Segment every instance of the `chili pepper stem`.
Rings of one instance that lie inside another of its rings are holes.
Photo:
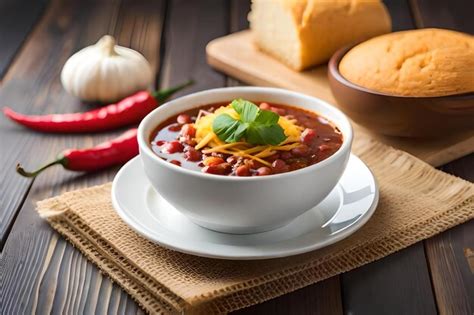
[[[184,88],[194,84],[194,80],[190,80],[188,81],[175,87],[167,89],[151,92],[151,94],[160,104],[166,100],[175,93],[183,89]]]
[[[61,157],[56,160],[48,164],[47,164],[40,168],[32,172],[27,171],[18,163],[16,167],[16,171],[22,176],[27,177],[35,177],[39,174],[44,170],[54,165],[59,164],[65,166],[66,162],[66,158],[65,157]]]

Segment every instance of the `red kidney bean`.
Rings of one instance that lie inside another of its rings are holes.
[[[181,114],[177,117],[177,121],[179,125],[180,123],[181,125],[191,123],[192,121],[191,117],[189,115],[185,114]]]
[[[232,169],[231,165],[227,163],[220,163],[222,164],[214,165],[208,165],[201,169],[202,172],[212,174],[220,175],[224,175],[230,173]]]
[[[158,142],[157,140],[155,144],[158,146],[161,146],[165,144],[167,142],[163,140],[158,140]]]
[[[245,159],[244,162],[244,164],[248,166],[249,168],[254,169],[258,169],[260,167],[264,166],[261,162],[251,159]]]
[[[275,107],[271,107],[270,110],[279,115],[282,116],[286,115],[286,110],[282,108]]]
[[[306,155],[310,154],[310,150],[308,146],[304,144],[303,144],[296,147],[291,150],[291,151],[294,156],[301,157],[308,156]]]
[[[232,165],[236,164],[238,160],[238,157],[236,156],[231,156],[227,158],[226,161],[228,163]]]
[[[257,176],[261,176],[270,175],[272,172],[270,168],[265,166],[263,167],[261,167],[257,169]]]
[[[190,137],[191,138],[195,136],[196,132],[196,130],[193,125],[189,124],[184,124],[186,125],[183,125],[180,132],[182,136],[186,137]]]
[[[202,157],[202,153],[192,147],[188,147],[188,148],[184,154],[185,159],[189,161],[193,161],[195,162],[200,161]]]
[[[171,141],[164,144],[162,148],[162,152],[172,154],[172,153],[183,152],[184,147],[180,142],[175,140],[176,141]]]
[[[293,158],[293,154],[289,151],[284,151],[280,153],[280,158],[284,160],[287,160]]]
[[[276,159],[272,164],[273,171],[277,173],[287,172],[289,169],[289,168],[285,161],[284,161],[280,159]]]
[[[181,166],[181,162],[177,160],[171,160],[170,163],[178,166]]]
[[[275,161],[275,160],[280,158],[280,155],[277,151],[276,153],[270,156],[269,156],[266,158],[264,159],[267,160],[268,162],[272,162]]]
[[[316,133],[315,130],[307,128],[302,132],[301,136],[301,140],[303,143],[310,144],[312,140],[316,137]]]
[[[202,171],[202,172],[210,174],[223,175],[224,173],[223,169],[218,167],[218,165],[209,165],[211,166],[206,166],[200,170]]]
[[[263,110],[270,110],[271,108],[271,107],[268,103],[264,102],[260,103],[260,104],[259,108]]]
[[[181,130],[181,126],[178,124],[174,124],[170,126],[169,125],[168,130],[173,132],[177,132]]]
[[[218,157],[210,156],[212,157],[206,157],[203,162],[206,166],[213,166],[221,164],[225,162],[222,158]]]
[[[231,172],[232,170],[232,166],[228,163],[225,162],[218,165],[218,166],[222,168],[223,169],[225,174],[227,174]]]
[[[238,166],[235,172],[237,176],[249,176],[251,175],[249,167],[245,165]]]
[[[181,142],[187,144],[187,145],[192,147],[196,146],[197,142],[196,143],[195,139],[188,137],[180,137],[179,140]]]

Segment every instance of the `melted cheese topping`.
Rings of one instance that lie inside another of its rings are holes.
[[[296,120],[287,118],[280,116],[278,123],[283,129],[287,139],[277,146],[269,145],[261,145],[255,146],[245,142],[226,143],[219,139],[212,129],[213,122],[216,117],[221,114],[227,114],[236,119],[240,118],[239,114],[230,105],[220,107],[213,113],[209,113],[201,111],[194,125],[196,132],[195,140],[198,142],[194,149],[199,150],[205,148],[202,152],[207,153],[217,152],[237,156],[247,157],[256,160],[265,165],[271,166],[270,162],[261,159],[272,155],[279,151],[288,151],[300,145],[300,138],[303,127],[297,125]]]

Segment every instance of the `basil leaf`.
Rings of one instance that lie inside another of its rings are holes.
[[[279,115],[271,111],[265,110],[260,110],[255,120],[255,122],[259,122],[258,123],[271,125],[272,124],[277,124],[279,120]]]
[[[278,145],[282,142],[287,138],[282,127],[278,124],[268,125],[257,124],[253,123],[247,128],[246,137],[247,142],[255,145],[260,144]]]
[[[245,135],[246,131],[248,127],[248,124],[244,123],[240,123],[237,129],[235,130],[233,139],[235,140],[231,142],[237,142],[241,140]]]
[[[255,145],[278,145],[287,138],[282,127],[278,123],[280,116],[272,111],[262,110],[256,105],[249,101],[241,99],[236,99],[230,104],[239,115],[241,117],[237,120],[226,114],[222,114],[216,117],[212,127],[215,134],[224,142],[229,143],[240,141],[243,137],[249,143]]]
[[[238,129],[241,123],[233,118],[227,114],[221,114],[214,119],[213,124],[213,130],[216,135],[223,141],[228,142],[235,142],[239,140],[235,140],[236,136],[235,133]]]
[[[240,116],[240,120],[243,122],[253,122],[256,118],[260,110],[258,106],[249,101],[241,99],[236,99],[238,100],[233,100],[231,104],[234,109]]]

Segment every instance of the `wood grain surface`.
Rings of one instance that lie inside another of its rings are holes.
[[[0,58],[0,83],[9,68],[16,54],[21,48],[23,44],[34,25],[39,19],[43,13],[47,2],[46,0],[30,1],[0,0],[0,37],[1,41]],[[25,195],[28,186],[25,187],[26,180],[20,181],[24,184],[18,182],[14,183],[7,183],[11,188],[10,192],[6,190],[7,182],[4,179],[0,183],[0,198],[2,211],[0,211],[0,252],[9,231],[10,225],[14,218],[23,199],[17,197]],[[5,167],[10,167],[14,162],[7,154],[6,147],[9,143],[3,136],[0,144],[2,148],[0,159],[0,163]],[[4,120],[0,118],[0,130],[2,134],[6,133],[6,129],[3,124]],[[27,5],[30,9],[23,13],[22,8]],[[0,175],[2,179],[5,174],[1,168]],[[15,198],[9,197],[8,193],[14,194]]]
[[[143,314],[143,312],[133,300],[118,286],[114,284],[105,276],[99,273],[96,267],[56,233],[51,233],[49,228],[41,231],[35,230],[16,233],[10,237],[9,244],[16,245],[7,249],[0,261],[0,272],[4,277],[0,291],[0,314]]]
[[[402,251],[398,252],[380,260],[357,269],[342,276],[344,303],[344,310],[350,314],[428,314],[436,314],[436,304],[430,284],[430,276],[422,243],[418,243]]]
[[[471,221],[447,231],[424,242],[425,251],[429,265],[433,290],[435,294],[439,314],[474,314],[474,261],[468,257],[474,250],[474,222]],[[474,12],[474,1],[453,0],[449,1],[433,0],[410,0],[415,22],[418,27],[441,27],[474,34],[474,22],[470,12]],[[474,183],[474,154],[469,155],[441,167],[442,170]]]
[[[11,285],[0,285],[0,314],[18,314],[31,312],[63,314],[67,313],[82,314],[81,307],[92,307],[88,300],[96,299],[98,305],[94,313],[129,313],[138,312],[138,307],[127,294],[105,277],[75,249],[40,219],[34,209],[36,201],[67,191],[111,181],[118,168],[91,174],[83,174],[64,171],[61,167],[52,168],[33,181],[23,179],[13,172],[16,161],[21,161],[27,168],[33,168],[55,157],[58,152],[69,147],[87,147],[114,136],[124,130],[94,135],[53,135],[39,134],[17,127],[2,116],[0,123],[2,135],[2,147],[6,149],[6,154],[2,154],[1,177],[9,179],[8,184],[2,179],[2,209],[12,213],[21,208],[2,253],[0,271],[3,276],[17,272],[22,281],[16,276],[10,279]],[[59,82],[60,69],[70,54],[83,47],[94,43],[104,34],[113,34],[120,44],[142,52],[158,73],[160,44],[165,12],[165,1],[144,1],[51,1],[46,13],[34,30],[5,77],[0,90],[0,100],[2,104],[8,103],[16,110],[27,113],[44,113],[81,111],[89,107],[66,94]],[[25,267],[22,273],[18,266]],[[31,294],[40,295],[34,299]],[[90,282],[85,281],[89,274]]]
[[[412,10],[415,23],[418,28],[427,28],[431,27],[451,29],[464,32],[471,34],[474,34],[474,24],[472,21],[472,12],[474,12],[474,1],[456,0],[410,0],[410,5]]]
[[[416,28],[415,22],[414,22],[410,6],[409,0],[392,0],[388,1],[383,1],[389,12],[392,20],[392,31],[400,31],[412,29]]]
[[[2,46],[0,50],[0,80],[1,80],[11,64],[13,59],[20,49],[35,24],[42,15],[48,2],[47,0],[30,0],[26,1],[8,0],[0,0],[0,37]],[[25,6],[29,9],[24,10]]]
[[[141,51],[156,70],[159,63],[159,55],[156,50],[159,46],[162,18],[155,17],[162,12],[163,2],[157,1],[147,6],[145,1],[129,1],[128,10],[124,11],[120,1],[105,1],[97,3],[93,1],[72,1],[66,2],[54,1],[49,6],[48,11],[31,35],[5,77],[0,88],[0,104],[8,105],[17,111],[29,114],[83,111],[91,108],[65,92],[60,84],[59,77],[62,66],[70,55],[83,47],[94,43],[103,35],[108,33],[116,36],[119,43]],[[2,115],[0,119],[3,153],[0,158],[0,178],[9,178],[8,182],[2,181],[0,189],[2,213],[0,211],[0,246],[2,245],[15,215],[22,204],[33,180],[22,178],[15,173],[15,164],[21,162],[27,169],[33,169],[48,161],[52,160],[63,150],[70,147],[85,147],[95,144],[119,133],[123,130],[96,135],[48,135],[36,133],[13,124]],[[59,166],[46,171],[38,180],[40,183],[57,184],[66,179],[73,179],[77,174],[64,172]],[[114,170],[96,175],[96,182],[105,182],[113,177]],[[80,188],[87,184],[83,181],[78,181]],[[57,189],[53,188],[49,194],[58,193]],[[66,184],[61,191],[68,189]]]
[[[474,220],[431,238],[425,242],[426,254],[429,259],[429,265],[431,272],[431,277],[440,313],[445,314],[473,314],[474,308],[474,279],[472,259],[470,263],[468,255],[473,253],[474,249]]]
[[[63,92],[58,79],[62,65],[68,56],[77,50],[96,41],[102,34],[115,34],[120,44],[141,51],[153,65],[159,86],[165,87],[194,77],[199,83],[181,94],[209,88],[242,84],[237,81],[213,70],[206,64],[204,47],[208,41],[247,27],[246,17],[250,1],[242,0],[223,1],[219,0],[189,1],[181,0],[146,1],[120,0],[85,1],[59,0],[36,2],[32,5],[30,0],[0,0],[0,39],[9,29],[8,45],[0,45],[0,56],[8,56],[9,60],[0,58],[0,71],[7,71],[0,83],[0,105],[8,104],[17,110],[27,113],[67,112],[91,108]],[[68,173],[59,167],[53,168],[34,181],[21,178],[12,171],[17,160],[32,168],[53,157],[64,148],[72,146],[90,146],[122,131],[91,135],[58,135],[38,134],[18,127],[1,117],[0,122],[1,144],[0,169],[0,314],[46,313],[65,314],[143,314],[137,304],[70,245],[37,216],[33,206],[36,201],[65,191],[110,181],[118,168],[91,174]],[[253,314],[420,314],[472,314],[474,307],[474,254],[473,223],[469,222],[374,263],[238,312]],[[474,20],[466,18],[471,2],[457,0],[453,2],[386,0],[396,29],[410,29],[416,25],[439,26],[472,32]],[[442,166],[443,171],[474,181],[474,154]],[[31,10],[18,19],[12,19],[20,9],[28,6]],[[6,25],[2,17],[16,22]]]

